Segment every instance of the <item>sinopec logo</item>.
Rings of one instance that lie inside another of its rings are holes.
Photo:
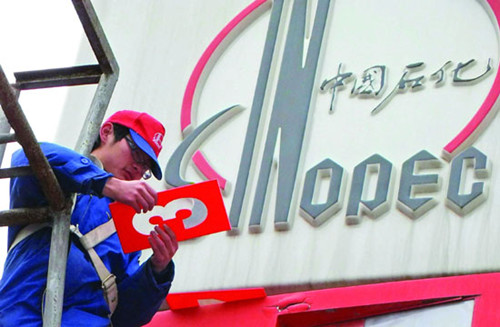
[[[394,198],[403,217],[420,218],[441,201],[459,215],[466,215],[487,198],[488,154],[472,146],[495,113],[500,87],[498,72],[498,20],[500,5],[497,1],[452,0],[411,2],[389,0],[379,1],[310,1],[258,0],[251,3],[220,32],[202,55],[187,85],[181,115],[181,125],[185,138],[172,156],[166,168],[165,180],[169,185],[177,186],[189,184],[183,177],[188,162],[192,161],[206,179],[217,179],[223,189],[232,181],[230,215],[232,231],[237,233],[248,218],[250,231],[261,232],[265,216],[272,217],[276,230],[290,229],[292,213],[299,208],[304,218],[314,226],[319,226],[345,208],[345,222],[350,225],[360,224],[364,215],[376,218],[389,211]],[[231,175],[217,167],[217,159],[226,165],[234,159],[235,173]],[[224,128],[237,123],[233,117],[244,116],[246,123],[229,132]],[[204,147],[207,137],[224,134],[214,147]],[[464,186],[467,169],[478,179]],[[416,195],[439,192],[443,201],[434,195]],[[467,26],[457,26],[458,21],[467,21]],[[274,206],[268,207],[271,196]],[[437,158],[439,151],[444,161]]]

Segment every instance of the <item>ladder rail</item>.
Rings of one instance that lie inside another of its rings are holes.
[[[118,78],[119,69],[116,61],[93,6],[89,0],[72,0],[87,37],[96,56],[103,73],[100,79],[77,143],[76,150],[86,156],[91,152],[93,144],[97,138],[100,126],[103,120]],[[46,306],[43,314],[44,326],[60,326],[62,315],[64,280],[59,278],[63,275],[60,270],[66,271],[66,256],[59,255],[59,249],[64,249],[68,247],[70,213],[68,218],[63,214],[55,217],[52,233],[52,239],[49,260],[49,269],[47,283]],[[50,264],[53,257],[53,265]],[[49,286],[51,290],[49,295]]]
[[[0,110],[0,133],[4,135],[9,133],[11,131],[11,127],[3,111],[4,110]],[[6,148],[6,144],[4,144],[10,141],[8,140],[0,140],[0,168],[4,158]],[[15,89],[15,93],[16,99],[18,99],[20,94],[19,90]]]
[[[119,67],[99,20],[90,0],[72,0],[74,6],[95,55],[103,72],[90,106],[89,110],[79,137],[77,141],[76,150],[84,155],[88,155],[91,151],[94,143],[99,133],[100,126],[103,122],[104,116],[119,76]]]
[[[52,230],[49,256],[47,280],[45,298],[45,302],[43,314],[43,327],[48,326],[52,327],[61,326],[64,295],[64,291],[67,263],[67,258],[69,247],[69,233],[72,209],[73,198],[67,200],[65,209],[61,211],[52,212],[51,216],[53,217],[52,224]]]
[[[65,200],[64,195],[54,174],[46,158],[43,154],[38,144],[35,136],[17,100],[15,93],[10,85],[4,72],[0,65],[0,104],[10,125],[14,130],[16,134],[16,139],[23,148],[29,161],[35,175],[40,182],[41,188],[50,205],[53,210],[62,210],[65,204]]]
[[[76,150],[84,155],[90,154],[93,144],[97,138],[100,126],[103,120],[118,78],[119,68],[93,6],[89,0],[72,0],[87,37],[96,56],[103,73],[100,79],[77,143]],[[69,240],[69,228],[71,216],[71,210],[68,214],[58,213],[55,217],[52,232],[47,283],[46,305],[43,314],[43,327],[53,327],[60,326],[62,317],[64,289],[64,278],[65,274],[60,271],[66,272],[67,256],[60,255],[60,249],[67,249]]]
[[[113,74],[118,74],[119,68],[116,60],[99,20],[90,0],[72,0],[73,4],[78,15],[90,44],[101,68],[104,74],[112,75]]]

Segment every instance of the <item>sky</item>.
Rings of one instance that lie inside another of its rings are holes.
[[[16,82],[13,73],[25,71],[74,66],[83,34],[83,30],[71,1],[65,0],[42,1],[38,0],[0,0],[0,64],[10,83]],[[19,101],[38,141],[54,141],[59,121],[60,114],[65,102],[67,88],[53,88],[49,89],[22,91]],[[7,210],[9,201],[8,189],[9,179],[0,179],[0,210]],[[0,277],[2,273],[7,250],[6,245],[7,227],[0,227]],[[11,153],[19,148],[18,144],[8,144],[2,163],[2,168],[9,167]]]

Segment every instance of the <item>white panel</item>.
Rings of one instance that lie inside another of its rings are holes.
[[[378,317],[366,319],[365,323],[365,327],[426,327],[432,326],[449,327],[470,327],[472,323],[472,319],[474,306],[474,301],[465,301],[457,303],[441,305],[433,307],[420,309],[401,313],[397,313],[385,315]]]
[[[494,214],[500,204],[496,165],[500,162],[499,121],[497,117],[474,144],[494,164],[488,183],[490,191],[486,202],[462,218],[444,206],[450,163],[443,161],[443,167],[432,172],[440,175],[443,187],[433,195],[439,204],[417,220],[412,220],[395,208],[401,163],[423,149],[438,157],[444,147],[465,125],[480,106],[492,85],[499,63],[497,31],[482,1],[464,0],[424,0],[417,2],[401,1],[339,0],[332,3],[319,66],[291,211],[291,227],[290,231],[276,232],[273,225],[276,176],[272,174],[262,233],[252,234],[248,232],[248,223],[280,66],[273,68],[252,171],[246,196],[241,235],[232,236],[222,233],[183,243],[175,258],[177,269],[174,291],[184,291],[257,286],[286,287],[296,285],[318,285],[335,282],[390,279],[499,270],[498,260],[500,220]],[[245,0],[177,1],[95,1],[95,5],[120,66],[120,77],[109,111],[124,109],[145,110],[158,117],[168,128],[160,161],[164,166],[182,140],[180,125],[181,106],[188,79],[202,53],[221,29],[252,1]],[[270,15],[268,10],[246,27],[224,51],[206,79],[193,112],[193,124],[197,126],[216,113],[234,104],[246,107],[202,144],[201,148],[214,168],[234,186],[236,179]],[[345,211],[354,166],[374,154],[380,154],[394,165],[393,186],[389,212],[375,219],[364,217],[359,225],[347,226],[345,220]],[[327,157],[343,167],[347,175],[343,208],[317,228],[300,217],[298,205],[306,172]],[[421,91],[398,94],[376,116],[369,113],[398,82],[406,65],[420,61],[426,63],[422,72],[427,77],[450,59],[453,63],[448,73],[460,62],[476,59],[478,64],[466,72],[475,77],[485,70],[488,58],[492,59],[494,72],[478,83],[466,86],[453,86],[449,74],[443,86],[437,88],[429,79]],[[335,112],[329,113],[330,93],[319,92],[321,81],[336,76],[339,63],[343,63],[345,70],[359,77],[364,70],[374,65],[387,65],[387,89],[381,98],[371,99],[349,96],[352,83],[337,93]],[[76,141],[75,124],[82,120],[94,91],[89,86],[70,91],[58,138],[66,145],[73,146]],[[186,179],[196,182],[202,179],[191,164],[185,173]],[[78,61],[94,62],[88,50],[82,50]],[[229,212],[233,195],[229,191],[224,200]],[[281,39],[276,50],[280,56],[285,42]],[[166,187],[163,182],[153,182],[158,191]]]

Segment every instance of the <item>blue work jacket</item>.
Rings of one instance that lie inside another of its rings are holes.
[[[51,231],[50,226],[40,230],[23,240],[10,250],[5,263],[3,276],[0,282],[0,326],[41,326],[44,295],[46,287]],[[155,274],[149,262],[139,265],[140,252],[124,255],[116,233],[94,248],[110,272],[116,275],[118,288],[118,306],[111,319],[114,326],[140,326],[151,320],[169,291],[174,275],[174,265],[172,260],[162,274]],[[108,205],[114,200],[102,196],[101,192],[107,180],[111,175],[94,164],[90,159],[62,146],[48,143],[41,143],[41,147],[62,188],[65,193],[78,193],[76,203],[71,219],[72,225],[78,225],[82,235],[111,219]],[[80,244],[77,237],[71,235],[69,249],[60,249],[62,255],[68,255],[62,321],[62,326],[110,326],[109,310],[101,289],[101,282],[86,251]],[[11,208],[29,208],[47,206],[47,202],[34,176],[12,178],[10,187],[11,197],[10,202]],[[12,166],[21,166],[28,165],[28,161],[23,152],[19,151],[13,155]],[[9,230],[8,240],[9,246],[13,241],[17,232],[24,226],[11,226]]]

